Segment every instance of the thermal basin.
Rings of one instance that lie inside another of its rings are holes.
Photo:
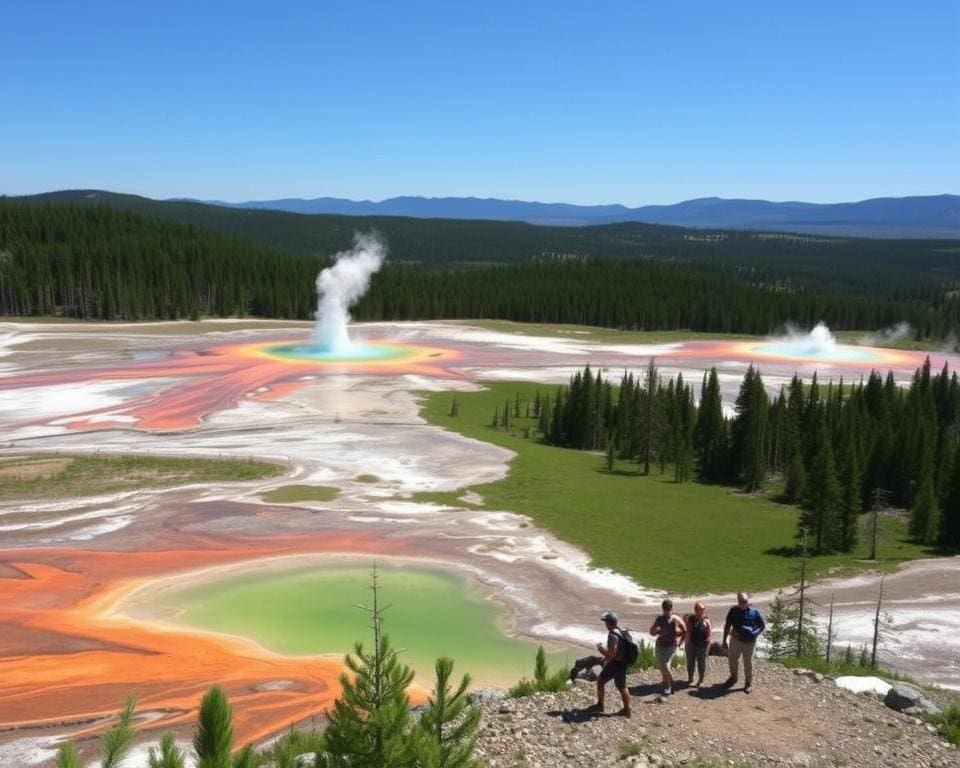
[[[371,563],[354,561],[317,565],[290,564],[281,558],[249,567],[231,567],[189,578],[179,587],[160,589],[151,600],[149,586],[139,595],[137,613],[174,621],[177,625],[250,638],[271,651],[288,656],[335,654],[339,656],[352,651],[357,640],[371,645],[370,616],[361,606],[371,606]],[[397,563],[377,566],[381,606],[387,606],[384,627],[394,647],[403,649],[402,659],[415,670],[417,680],[430,688],[435,660],[442,655],[454,658],[459,672],[469,672],[477,685],[509,685],[532,673],[537,644],[510,637],[506,609],[486,597],[479,583],[439,566]],[[571,654],[554,651],[550,655],[555,663],[568,664]]]

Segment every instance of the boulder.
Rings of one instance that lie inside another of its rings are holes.
[[[892,687],[890,683],[875,676],[842,676],[835,679],[835,684],[839,687],[858,694],[867,694],[885,697]]]
[[[895,683],[885,694],[884,702],[886,706],[896,711],[915,716],[922,715],[937,714],[941,711],[939,707],[927,698],[923,691],[915,686],[904,683]]]

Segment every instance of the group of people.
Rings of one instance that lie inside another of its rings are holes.
[[[713,629],[704,604],[700,602],[695,603],[693,612],[682,618],[674,613],[672,600],[666,599],[662,602],[662,613],[657,616],[648,633],[655,638],[655,653],[656,665],[662,676],[663,694],[669,696],[673,690],[672,660],[679,647],[683,645],[686,661],[688,686],[700,687],[703,682],[712,640]],[[729,609],[725,619],[722,640],[717,655],[726,655],[729,663],[729,677],[722,685],[729,690],[738,682],[741,662],[744,676],[744,692],[749,694],[753,681],[753,658],[757,639],[766,627],[760,612],[750,604],[749,595],[740,591],[737,595],[737,604]],[[597,702],[593,708],[603,711],[606,682],[612,680],[621,696],[623,705],[620,714],[630,718],[631,712],[630,696],[626,686],[626,677],[631,657],[631,647],[635,642],[627,630],[620,627],[617,614],[608,610],[600,617],[607,629],[606,642],[597,644],[597,649],[602,655],[602,669],[597,681]],[[694,684],[694,673],[698,678]]]

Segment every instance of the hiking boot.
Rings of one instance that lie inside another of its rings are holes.
[[[666,686],[663,690],[663,695],[665,696],[669,696],[672,694],[672,690],[671,686]]]
[[[745,685],[743,691],[744,689],[744,693],[750,694],[752,684],[749,680]]]
[[[616,714],[625,718],[629,719],[632,717],[632,713],[630,709],[623,708],[616,713]]]
[[[731,688],[737,681],[737,677],[729,677],[722,685],[723,688]]]
[[[597,712],[602,713],[604,710],[604,706],[598,703],[594,703],[589,707],[587,709],[588,712]]]

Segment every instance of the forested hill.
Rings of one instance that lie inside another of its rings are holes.
[[[836,329],[876,329],[906,320],[924,337],[943,337],[960,329],[958,299],[960,246],[939,241],[936,249],[912,240],[906,256],[895,241],[855,241],[744,235],[720,241],[674,228],[613,225],[592,241],[587,236],[594,228],[571,230],[502,222],[469,222],[402,219],[363,219],[240,211],[193,204],[165,204],[132,197],[130,205],[32,204],[0,198],[0,314],[112,319],[188,318],[203,315],[309,318],[315,306],[314,280],[326,257],[349,244],[354,232],[372,224],[386,236],[392,256],[354,312],[356,319],[498,318],[529,322],[564,322],[626,328],[768,333],[788,322],[810,325],[822,319]],[[319,233],[315,241],[307,228],[297,232],[311,248],[286,248],[287,232],[268,228],[261,216],[306,222]],[[212,220],[241,227],[243,216],[256,217],[262,236],[239,237],[214,231]],[[143,215],[126,209],[164,210],[165,217]],[[196,220],[193,224],[171,221],[172,213]]]
[[[105,205],[235,235],[290,254],[324,258],[350,245],[354,231],[376,229],[387,239],[391,261],[441,265],[456,262],[509,263],[558,258],[657,259],[671,261],[719,263],[747,273],[750,281],[795,289],[889,295],[895,289],[898,298],[929,300],[929,291],[938,292],[945,280],[960,280],[960,240],[885,240],[829,237],[763,232],[691,229],[634,222],[584,227],[539,226],[521,222],[311,214],[241,209],[190,202],[166,201],[93,190],[73,190],[11,199],[25,204],[68,203]]]

